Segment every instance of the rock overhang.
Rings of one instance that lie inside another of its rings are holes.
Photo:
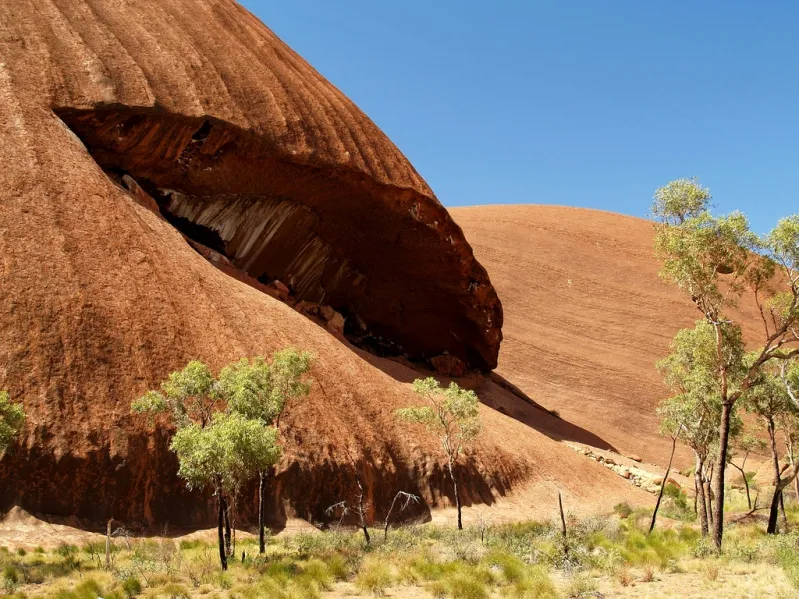
[[[158,106],[145,107],[116,104],[87,107],[58,106],[53,110],[82,141],[96,162],[112,177],[130,176],[153,197],[161,213],[190,240],[222,254],[238,269],[262,283],[281,282],[297,300],[330,306],[346,317],[345,332],[352,341],[377,353],[402,354],[412,360],[426,360],[452,368],[453,357],[467,368],[494,369],[501,340],[502,306],[484,269],[476,260],[461,230],[425,185],[407,186],[389,184],[354,164],[327,160],[322,147],[317,158],[312,149],[299,155],[261,129],[247,128],[210,115],[190,116]]]

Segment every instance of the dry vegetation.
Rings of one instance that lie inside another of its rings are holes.
[[[765,536],[762,522],[729,525],[724,555],[720,558],[679,504],[681,500],[671,497],[665,509],[673,515],[683,514],[684,521],[669,519],[651,535],[646,535],[649,513],[620,505],[612,517],[582,519],[568,518],[568,551],[564,546],[559,523],[531,522],[467,528],[462,531],[430,525],[406,526],[390,532],[386,541],[376,533],[371,547],[364,546],[362,534],[344,529],[269,539],[265,556],[258,555],[257,539],[240,541],[228,572],[221,573],[213,543],[168,539],[114,539],[111,568],[105,568],[105,544],[63,545],[52,551],[0,551],[2,597],[67,599],[184,597],[310,599],[381,596],[416,598],[487,599],[492,596],[519,599],[587,597],[795,597],[799,586],[799,533]],[[789,504],[791,522],[799,522],[799,505]]]

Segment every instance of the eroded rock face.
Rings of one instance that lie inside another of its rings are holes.
[[[449,353],[471,368],[495,368],[501,335],[502,313],[500,304],[483,268],[476,262],[459,228],[433,196],[375,181],[348,164],[304,164],[278,151],[268,139],[216,119],[194,119],[158,111],[113,108],[84,110],[57,108],[56,113],[82,140],[95,160],[107,171],[134,178],[155,199],[165,217],[190,238],[228,257],[233,265],[264,284],[280,280],[299,300],[328,305],[345,316],[350,339],[379,352],[402,354],[417,361]]]
[[[214,370],[243,356],[267,355],[290,344],[315,354],[310,397],[286,417],[285,456],[271,493],[280,510],[316,518],[351,489],[354,455],[362,478],[373,483],[375,510],[399,488],[418,491],[430,506],[449,493],[444,471],[434,457],[437,443],[397,425],[392,412],[417,400],[407,383],[416,373],[385,374],[378,359],[342,341],[340,331],[375,353],[390,351],[429,361],[439,355],[455,356],[473,368],[491,368],[500,343],[501,307],[488,279],[457,226],[404,156],[362,112],[240,5],[230,0],[0,0],[0,386],[25,405],[27,423],[21,443],[0,460],[0,512],[16,504],[31,512],[82,516],[99,523],[112,516],[128,523],[196,525],[209,515],[207,498],[178,480],[167,426],[131,416],[130,402],[191,359],[207,361]],[[474,466],[464,473],[480,490],[473,498],[486,501],[529,475],[528,446],[509,453],[487,437]]]

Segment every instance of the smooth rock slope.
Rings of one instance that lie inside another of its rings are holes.
[[[678,329],[692,326],[701,315],[687,297],[659,278],[660,265],[653,255],[653,229],[651,221],[597,210],[551,206],[517,205],[456,208],[450,211],[463,229],[477,256],[490,272],[505,307],[504,339],[497,372],[512,381],[539,404],[558,411],[563,418],[586,429],[620,452],[637,454],[654,463],[666,465],[671,442],[659,434],[656,407],[669,393],[654,365],[669,353],[670,344]],[[743,325],[747,339],[763,338],[762,324],[753,302],[743,301],[733,317]],[[690,463],[690,452],[683,448],[680,455],[684,464]]]
[[[379,518],[397,489],[421,493],[427,510],[451,495],[433,438],[395,423],[392,410],[415,401],[409,384],[419,372],[373,354],[401,354],[446,365],[451,371],[493,367],[501,340],[502,309],[492,286],[458,227],[405,158],[365,115],[247,11],[231,0],[0,0],[0,331],[0,386],[24,402],[28,417],[23,443],[0,462],[0,508],[16,505],[35,513],[78,516],[94,523],[113,517],[129,526],[204,525],[209,515],[207,498],[178,481],[165,427],[129,416],[130,401],[189,360],[199,358],[218,368],[230,361],[294,345],[315,353],[311,395],[286,419],[286,456],[271,492],[270,517],[278,521],[292,515],[322,521],[326,507],[352,493],[355,469],[368,486],[370,510]],[[475,374],[486,401],[516,418],[485,407],[485,433],[462,467],[465,502],[518,501],[548,515],[558,488],[579,509],[607,508],[622,497],[643,500],[642,492],[562,445],[560,439],[584,434],[574,426],[552,434],[547,415]],[[345,317],[343,336],[322,328],[287,304],[295,301],[308,313],[329,313],[328,325]]]

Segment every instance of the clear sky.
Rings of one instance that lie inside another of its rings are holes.
[[[367,113],[396,143],[447,206],[499,203],[543,203],[590,207],[643,216],[647,213],[654,189],[677,177],[697,176],[713,193],[718,212],[740,209],[749,216],[755,229],[765,233],[780,216],[799,212],[799,2],[599,0],[404,0],[398,3],[379,0],[239,0]]]

